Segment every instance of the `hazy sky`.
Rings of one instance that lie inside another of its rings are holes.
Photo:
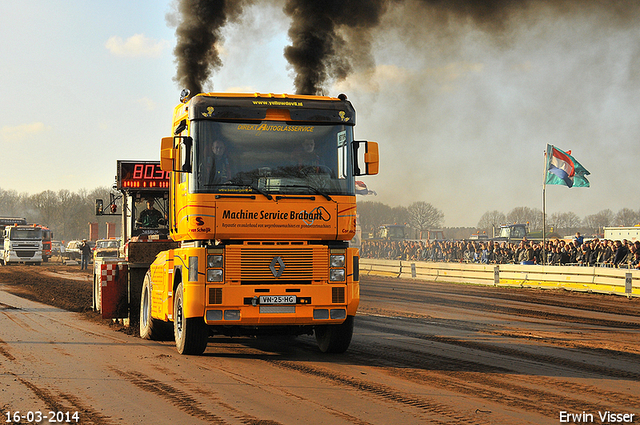
[[[615,14],[599,9],[560,14],[541,7],[507,17],[501,30],[495,32],[466,20],[442,22],[441,17],[408,15],[400,8],[393,8],[373,34],[374,68],[358,69],[344,81],[333,83],[326,94],[346,93],[358,112],[356,137],[380,142],[381,164],[379,176],[362,178],[379,196],[358,197],[395,206],[425,200],[444,212],[446,226],[475,226],[484,212],[495,209],[505,213],[518,206],[542,209],[543,154],[548,143],[569,151],[590,173],[591,189],[547,186],[547,214],[572,211],[581,217],[606,209],[640,208],[635,183],[640,153],[640,21],[637,14]],[[0,16],[0,144],[3,160],[0,169],[0,189],[32,194],[47,190],[88,190],[113,184],[117,159],[158,159],[160,138],[170,135],[171,117],[181,89],[174,81],[175,22],[166,15],[175,9],[170,1],[24,1],[6,3]],[[223,67],[213,75],[205,90],[294,93],[293,75],[283,56],[289,23],[275,0],[267,6],[249,6],[241,21],[226,26],[221,51]]]

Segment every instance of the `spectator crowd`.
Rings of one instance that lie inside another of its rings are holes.
[[[525,238],[518,243],[491,241],[412,241],[362,240],[361,257],[366,258],[423,261],[458,262],[493,264],[505,264],[509,263],[522,264],[570,265],[627,268],[640,268],[640,241],[633,242],[622,240],[593,239],[586,241],[578,233],[572,241],[557,239],[544,241],[530,241]]]

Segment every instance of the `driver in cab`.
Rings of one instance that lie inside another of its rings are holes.
[[[317,172],[320,166],[320,158],[315,150],[315,143],[314,139],[308,138],[303,141],[300,147],[294,150],[292,156],[297,165],[299,169],[309,168]]]
[[[167,223],[162,214],[162,213],[154,208],[154,199],[147,199],[147,208],[141,212],[139,217],[136,223],[141,227],[152,228],[156,228]]]

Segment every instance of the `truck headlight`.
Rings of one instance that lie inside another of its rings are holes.
[[[330,281],[344,281],[345,279],[345,269],[330,269]]]
[[[331,255],[330,258],[330,267],[345,267],[345,255]]]
[[[223,280],[223,270],[219,269],[208,269],[207,272],[207,282],[222,282]]]
[[[223,266],[223,256],[221,255],[208,255],[207,258],[207,267],[210,268],[222,268]]]

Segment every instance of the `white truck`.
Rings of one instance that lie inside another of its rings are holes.
[[[2,228],[2,243],[0,247],[0,263],[3,265],[14,263],[37,264],[41,264],[43,260],[43,237],[42,228],[35,225],[27,225],[25,219],[21,218],[2,218],[0,221],[0,228]]]

